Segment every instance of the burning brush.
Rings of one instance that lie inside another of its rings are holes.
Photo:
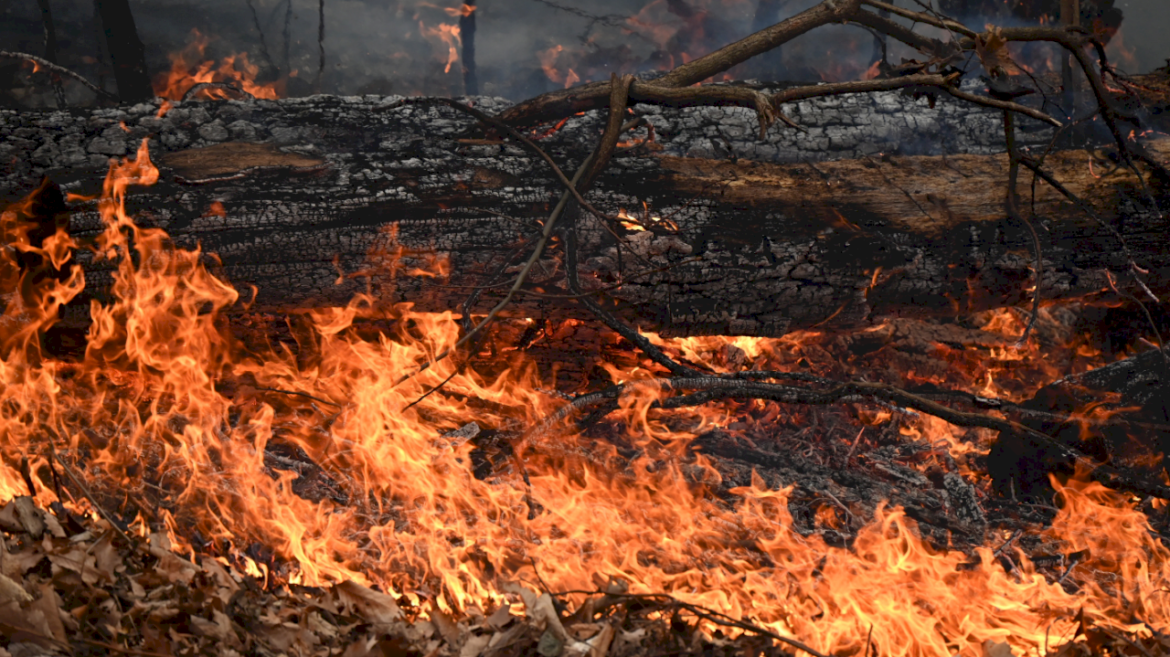
[[[770,648],[820,655],[1077,654],[1076,650],[1166,650],[1170,552],[1149,525],[1150,503],[1075,478],[1050,480],[1057,494],[1046,529],[1023,520],[1016,529],[987,529],[988,481],[978,468],[991,436],[912,411],[924,398],[888,392],[819,417],[779,402],[700,392],[711,382],[659,379],[652,364],[625,356],[599,363],[614,384],[568,402],[545,392],[539,369],[521,353],[490,376],[437,355],[455,344],[461,328],[452,314],[427,315],[370,297],[307,313],[312,353],[245,348],[221,316],[239,295],[207,270],[203,253],[175,248],[164,231],[140,226],[124,211],[128,189],[157,180],[145,141],[136,158],[113,164],[97,204],[105,228],[84,248],[68,236],[66,202],[48,185],[3,213],[5,298],[0,418],[5,438],[0,525],[5,531],[3,632],[15,643],[171,654],[225,646],[237,651],[297,649],[312,654],[404,649],[455,654],[655,654],[666,646]],[[841,367],[850,347],[816,331],[776,338],[646,338],[701,371],[754,371],[810,381]],[[908,517],[922,513],[832,489],[781,487],[765,465],[777,450],[792,450],[808,468],[856,464],[913,480],[944,503],[974,505],[975,515],[942,540]],[[83,355],[56,357],[41,343],[61,311],[86,285],[72,255],[80,248],[117,265],[109,301],[93,301]],[[999,373],[969,365],[955,384],[986,384],[982,396],[1021,396],[1001,381],[1052,356],[1034,348],[1004,347]],[[564,422],[596,398],[615,411],[586,431]],[[846,436],[795,429],[843,422],[851,415],[864,425]],[[353,328],[364,317],[388,322],[382,334],[366,338]],[[733,451],[761,469],[728,469]],[[869,389],[855,385],[838,400],[864,399]],[[1020,330],[989,323],[984,335]],[[432,366],[405,381],[398,374]]]

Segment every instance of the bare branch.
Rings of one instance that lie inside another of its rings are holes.
[[[66,76],[79,82],[96,93],[104,99],[119,103],[118,97],[103,90],[98,87],[79,74],[60,66],[40,57],[26,53],[6,51],[0,51],[0,58],[19,59],[30,61],[53,72]]]

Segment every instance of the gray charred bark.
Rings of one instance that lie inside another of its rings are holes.
[[[1006,155],[897,155],[900,141],[935,130],[977,152],[994,149],[999,113],[888,93],[802,103],[789,111],[811,134],[786,133],[777,125],[762,144],[756,138],[755,115],[741,108],[634,108],[655,126],[657,141],[620,151],[588,197],[610,215],[623,208],[652,229],[607,228],[587,214],[578,221],[581,282],[618,316],[642,328],[672,334],[778,335],[801,327],[862,327],[880,315],[949,315],[1029,301],[1034,257],[1028,228],[1005,218]],[[124,155],[146,136],[163,174],[159,184],[130,193],[130,208],[143,223],[165,227],[178,244],[217,255],[217,270],[239,289],[255,310],[290,311],[345,302],[365,290],[385,302],[410,301],[423,311],[456,310],[475,287],[497,282],[525,258],[532,239],[560,191],[546,164],[515,145],[482,138],[473,125],[446,108],[415,106],[382,112],[391,99],[315,97],[283,101],[185,103],[159,119],[152,103],[83,115],[60,112],[0,114],[1,194],[18,197],[46,172],[67,191],[97,192],[107,155]],[[1044,300],[1079,297],[1108,291],[1107,271],[1125,286],[1131,260],[1150,272],[1145,281],[1156,293],[1170,290],[1170,252],[1166,219],[1152,212],[1137,179],[1107,149],[1053,153],[1044,166],[1111,225],[1101,226],[1042,181],[1031,193],[1023,176],[1023,208],[1039,229],[1044,265],[1040,288]],[[590,316],[564,292],[556,248],[536,268],[526,291],[508,311],[514,315]],[[605,117],[587,113],[539,142],[568,172],[576,168],[595,143]],[[795,162],[775,144],[800,139],[807,153],[824,140],[819,160],[843,153],[845,160]],[[77,206],[71,229],[79,239],[96,234],[100,225],[92,204]],[[81,251],[90,294],[101,295],[111,271]],[[409,275],[438,257],[446,261],[449,278]],[[490,308],[505,290],[489,286],[480,296],[476,312]],[[477,107],[491,114],[507,107],[501,100],[477,99]],[[1150,142],[1151,157],[1166,159],[1167,142]],[[855,144],[833,152],[834,136],[851,136]],[[223,205],[225,217],[211,211],[214,202]]]

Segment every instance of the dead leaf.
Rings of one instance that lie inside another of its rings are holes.
[[[462,639],[462,633],[456,622],[447,613],[433,605],[430,612],[432,622],[448,644],[453,647],[458,647]]]
[[[5,573],[15,578],[23,577],[28,571],[38,565],[45,557],[44,552],[40,550],[38,546],[32,545],[18,553],[9,553],[5,558]]]
[[[394,638],[379,638],[372,636],[367,636],[349,645],[339,657],[405,657],[418,654],[416,651],[408,650],[400,639]]]
[[[607,623],[598,634],[593,637],[586,642],[591,647],[590,657],[604,657],[608,654],[610,646],[616,634],[616,628],[611,624]]]
[[[531,617],[532,611],[536,605],[538,597],[535,593],[515,582],[504,582],[502,585],[503,592],[512,593],[520,596],[524,603],[527,611],[526,613]]]
[[[473,635],[466,641],[460,650],[460,657],[478,657],[490,643],[491,637],[486,635]]]
[[[232,577],[221,563],[213,558],[204,556],[200,561],[200,566],[205,574],[210,576],[217,588],[214,595],[220,599],[226,604],[230,602],[232,597],[240,588],[238,583]]]
[[[984,657],[1014,657],[1010,644],[988,640],[983,643]]]
[[[562,648],[557,651],[559,655],[561,649],[583,655],[591,654],[590,647],[571,636],[562,624],[550,594],[544,593],[538,598],[530,615],[532,619],[539,623],[544,623],[550,633],[551,631]],[[541,636],[541,646],[545,645],[545,637]]]
[[[510,604],[503,604],[490,615],[487,619],[487,623],[492,627],[496,629],[502,629],[514,618],[511,614]]]
[[[92,546],[96,570],[106,581],[111,583],[116,580],[116,573],[121,560],[112,542],[113,532],[105,532]]]
[[[43,616],[46,630],[45,635],[51,637],[61,643],[67,645],[67,637],[63,623],[60,617],[61,601],[50,583],[44,583],[39,586],[40,597],[29,605],[30,611],[39,611]]]
[[[34,612],[24,609],[15,602],[0,603],[0,635],[5,636],[13,641],[32,642],[44,648],[57,647],[51,637],[46,633],[47,628],[43,627],[43,614],[38,610]]]
[[[46,527],[54,538],[66,538],[67,534],[63,527],[60,523],[56,516],[50,513],[42,513],[41,515]]]
[[[304,625],[310,630],[327,641],[331,641],[339,636],[338,628],[324,619],[318,610],[313,610],[304,615]]]
[[[31,595],[27,593],[19,583],[6,575],[0,573],[0,603],[12,601],[19,603],[29,602],[33,599]]]
[[[1003,36],[1001,28],[987,24],[985,32],[977,36],[975,42],[977,54],[987,72],[992,76],[1003,75],[1012,75],[1019,74],[1020,70],[1013,61],[1007,47],[1007,41]]]
[[[18,520],[24,531],[28,533],[34,540],[39,540],[44,533],[45,525],[41,512],[36,506],[35,501],[30,496],[20,496],[13,499],[13,502]]]
[[[356,610],[359,616],[368,621],[377,624],[389,624],[401,618],[402,612],[396,602],[391,596],[375,591],[350,580],[337,585],[333,589],[340,603],[346,608]]]
[[[550,627],[541,636],[537,648],[537,652],[544,657],[559,657],[564,649],[564,645],[562,641]]]
[[[525,624],[517,623],[504,632],[497,632],[492,636],[488,647],[494,653],[498,653],[511,645],[527,633],[528,628]]]
[[[222,642],[235,638],[232,631],[232,627],[230,619],[219,610],[212,610],[212,619],[210,620],[197,616],[192,616],[190,619],[192,627],[198,635],[214,638]]]
[[[91,586],[97,583],[100,578],[97,568],[95,557],[90,553],[88,546],[80,545],[72,545],[66,550],[50,552],[48,556],[55,578],[63,569],[80,574],[82,581]]]
[[[12,533],[19,533],[25,531],[17,515],[15,503],[12,501],[0,508],[0,530]]]
[[[149,538],[150,544],[148,550],[150,554],[158,559],[155,570],[163,575],[171,582],[182,582],[188,585],[198,572],[197,566],[179,557],[170,551],[170,540],[162,533],[152,533]]]

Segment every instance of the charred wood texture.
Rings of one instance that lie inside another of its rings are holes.
[[[479,86],[476,65],[476,55],[475,42],[477,22],[476,8],[476,0],[466,0],[463,4],[463,14],[460,18],[459,25],[462,44],[462,56],[461,60],[463,71],[464,90],[465,94],[474,96],[479,94]]]
[[[579,270],[586,288],[609,290],[599,299],[628,322],[670,334],[779,334],[802,327],[857,327],[880,315],[948,315],[1029,301],[1034,254],[1027,226],[1005,219],[1006,155],[910,155],[927,151],[994,152],[1003,133],[1000,114],[942,99],[935,104],[897,92],[806,101],[783,109],[809,129],[806,134],[775,126],[760,143],[754,113],[740,108],[669,109],[638,104],[634,110],[654,126],[656,140],[620,151],[588,197],[610,215],[623,208],[651,230],[604,225],[588,214],[580,218]],[[257,286],[254,309],[289,310],[344,302],[367,289],[385,301],[412,301],[421,310],[457,309],[474,287],[508,280],[560,191],[546,164],[513,144],[494,141],[448,108],[414,106],[382,111],[395,98],[320,97],[293,100],[178,104],[161,118],[154,103],[90,113],[34,112],[0,114],[0,194],[11,200],[25,193],[45,171],[67,191],[96,193],[107,156],[128,154],[146,136],[164,175],[157,186],[132,190],[129,208],[147,224],[165,227],[178,243],[218,255],[217,267],[250,301]],[[1044,300],[1094,295],[1110,288],[1106,271],[1129,272],[1131,260],[1150,273],[1145,281],[1156,292],[1170,290],[1167,220],[1153,212],[1141,184],[1109,148],[1051,153],[1043,166],[1111,225],[1102,226],[1048,185],[1023,176],[1023,205],[1039,228],[1044,264],[1040,287]],[[515,315],[591,316],[573,300],[547,297],[564,293],[559,251],[552,251],[531,275],[528,290],[508,311]],[[575,169],[595,143],[605,117],[591,113],[573,118],[539,143],[568,171]],[[100,223],[91,203],[73,214],[72,233],[82,239],[97,232]],[[111,272],[81,251],[90,292],[99,296]],[[414,268],[433,267],[437,257],[451,273],[447,279],[409,274]],[[489,309],[504,291],[491,286],[480,295],[476,311]],[[1166,161],[1167,142],[1149,142],[1150,159]],[[508,107],[500,100],[478,99],[477,107],[492,114]],[[1159,195],[1164,182],[1151,175],[1145,185]],[[1048,134],[1037,132],[1023,142],[1038,146]]]
[[[1028,425],[1102,462],[1150,478],[1158,476],[1170,451],[1170,349],[1164,353],[1154,349],[1087,372],[1063,378],[1040,389],[1024,407],[1040,413],[1026,421]],[[1005,433],[999,436],[989,455],[988,471],[1000,493],[1038,497],[1052,494],[1048,473],[1066,477],[1074,474],[1075,464],[1051,447],[1027,437]]]

